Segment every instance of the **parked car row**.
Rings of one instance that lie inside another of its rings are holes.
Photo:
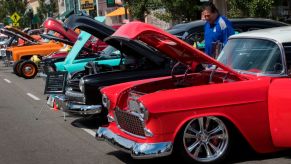
[[[291,130],[288,125],[291,115],[288,105],[290,88],[291,50],[291,39],[288,35],[291,31],[291,27],[283,23],[262,19],[242,19],[232,20],[234,27],[240,33],[230,37],[217,59],[213,59],[201,51],[202,46],[193,47],[193,44],[203,46],[203,34],[198,29],[203,28],[203,22],[199,21],[186,25],[195,28],[190,31],[184,24],[178,25],[167,31],[162,30],[152,25],[136,21],[125,24],[115,29],[86,16],[73,15],[61,26],[72,31],[76,29],[82,30],[75,42],[44,34],[43,37],[73,46],[66,58],[46,58],[41,62],[40,67],[46,78],[45,93],[49,94],[48,104],[65,112],[83,117],[98,115],[102,122],[96,133],[96,140],[105,141],[119,149],[128,153],[136,159],[155,158],[175,154],[181,156],[183,160],[199,163],[206,163],[221,162],[231,156],[235,149],[239,149],[242,138],[257,152],[262,153],[273,152],[291,147]],[[109,45],[102,51],[93,51],[87,47],[93,36]],[[267,29],[253,30],[267,27],[276,27]]]

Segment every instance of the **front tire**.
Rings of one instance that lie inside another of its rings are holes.
[[[37,75],[38,69],[37,65],[33,62],[29,60],[26,60],[28,61],[23,61],[25,62],[21,63],[20,68],[20,76],[24,77],[26,79],[31,79],[35,77]]]
[[[26,61],[22,59],[14,63],[13,68],[13,72],[18,76],[20,76],[20,66],[22,63],[22,62]]]
[[[175,140],[174,151],[176,153],[188,162],[201,163],[219,163],[225,160],[228,156],[232,147],[232,136],[229,128],[225,122],[219,118],[211,116],[201,117],[193,119],[187,123],[184,127],[180,132],[178,138]]]

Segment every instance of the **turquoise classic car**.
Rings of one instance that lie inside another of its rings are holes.
[[[120,63],[120,59],[119,52],[114,48],[110,46],[109,46],[99,53],[94,56],[87,57],[89,58],[76,59],[77,57],[80,53],[82,48],[91,37],[92,35],[84,31],[82,31],[78,37],[78,38],[65,60],[65,61],[55,63],[56,69],[56,71],[66,71],[70,73],[72,72],[81,71],[85,69],[84,66],[89,62],[93,61],[98,63],[99,64],[109,65],[115,67],[113,66],[118,66]]]

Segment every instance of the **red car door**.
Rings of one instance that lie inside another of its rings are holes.
[[[269,108],[269,114],[270,128],[273,142],[275,147],[291,147],[291,125],[290,127],[291,121],[291,79],[289,78],[282,78],[280,79],[275,79],[271,82],[269,90],[269,100],[268,104]]]

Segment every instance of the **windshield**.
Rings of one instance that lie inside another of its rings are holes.
[[[220,54],[217,60],[227,66],[238,71],[255,73],[260,74],[280,74],[284,72],[283,66],[280,49],[277,44],[269,40],[255,39],[247,38],[239,39],[230,39]]]
[[[119,51],[115,49],[115,48],[111,46],[108,46],[102,51],[102,55],[111,55],[117,51]]]
[[[120,57],[120,51],[109,45],[110,46],[108,46],[103,50],[101,51],[100,55],[97,59],[101,60],[118,58]]]

